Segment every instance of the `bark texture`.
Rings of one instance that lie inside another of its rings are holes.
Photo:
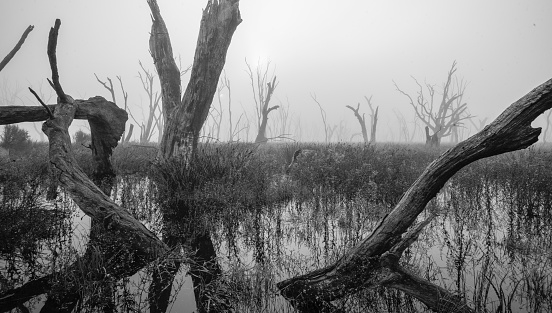
[[[61,276],[70,283],[64,286],[64,297],[55,301],[49,299],[48,306],[45,311],[64,305],[68,308],[74,307],[78,299],[73,296],[78,293],[80,278],[93,276],[96,280],[107,279],[115,281],[134,273],[155,259],[168,251],[168,247],[125,210],[117,205],[84,174],[78,165],[73,154],[68,129],[79,106],[81,118],[88,116],[92,127],[99,129],[96,134],[113,131],[99,139],[94,144],[107,149],[111,154],[111,147],[115,146],[122,132],[126,118],[121,121],[120,116],[126,117],[126,113],[118,115],[110,110],[101,110],[107,107],[123,113],[111,102],[105,106],[99,105],[78,105],[76,100],[75,103],[61,103],[54,108],[54,118],[46,121],[43,125],[43,130],[49,138],[50,161],[53,166],[58,183],[68,192],[79,206],[101,229],[95,233],[102,234],[100,239],[94,239],[96,247],[109,247],[105,249],[88,249],[83,257],[61,273],[55,273],[6,292],[0,295],[0,310],[7,310],[14,308],[24,299],[28,299],[51,290],[54,280]],[[111,260],[99,268],[95,267],[98,257],[103,260]],[[97,102],[104,103],[105,99],[96,96],[90,104]],[[32,115],[35,116],[35,110],[31,109]],[[42,109],[47,117],[46,110]]]
[[[115,204],[99,187],[90,180],[78,165],[73,153],[68,128],[79,110],[79,115],[89,120],[91,126],[93,151],[100,157],[95,158],[98,177],[108,172],[112,174],[112,169],[108,158],[122,135],[127,117],[125,112],[112,103],[100,97],[91,98],[85,103],[76,102],[61,89],[57,69],[55,51],[60,20],[56,20],[55,26],[51,29],[48,44],[48,55],[52,72],[52,85],[58,95],[58,105],[48,110],[41,108],[43,116],[34,108],[9,108],[0,115],[1,123],[46,120],[43,124],[42,129],[49,139],[49,156],[55,182],[60,184],[78,205],[92,220],[92,226],[90,242],[84,255],[62,272],[53,274],[30,282],[18,288],[4,292],[0,297],[0,307],[3,311],[13,309],[32,297],[47,292],[49,296],[41,312],[71,312],[81,298],[80,288],[88,283],[101,281],[112,282],[131,275],[152,261],[169,251],[168,247],[124,209]],[[51,293],[54,285],[60,287],[58,293]],[[104,188],[111,190],[111,184],[107,183]]]
[[[92,141],[92,151],[94,163],[94,171],[92,179],[106,194],[110,193],[110,186],[113,182],[115,175],[110,160],[114,148],[115,148],[125,129],[125,124],[128,118],[127,113],[111,102],[101,97],[97,96],[84,100],[74,100],[75,111],[74,118],[79,119],[87,119],[90,125]],[[25,122],[35,122],[44,121],[49,118],[48,112],[42,106],[0,106],[0,125],[4,125]],[[56,109],[56,105],[47,105],[52,112]]]
[[[219,1],[215,0],[209,0],[202,16],[196,49],[190,79],[183,96],[181,96],[181,87],[180,72],[174,60],[169,34],[161,14],[156,0],[147,0],[151,10],[152,26],[149,45],[152,56],[161,84],[161,95],[165,126],[161,140],[159,152],[159,158],[166,161],[172,157],[183,157],[185,168],[189,168],[195,156],[201,129],[207,117],[217,86],[219,78],[225,64],[226,54],[234,32],[241,21],[238,0]],[[180,262],[176,260],[167,260],[154,269],[149,292],[150,306],[153,312],[162,312],[166,311],[174,277],[180,266]],[[170,204],[163,208],[163,221],[165,229],[171,229],[171,224],[184,221],[171,219],[171,213],[178,212],[186,217],[192,208],[187,205]],[[178,247],[185,238],[177,237],[169,233],[163,238],[170,247]],[[203,298],[199,298],[197,305],[199,312],[204,312]],[[192,236],[192,243],[199,239]]]
[[[510,106],[492,123],[486,127],[479,133],[445,152],[437,159],[429,165],[403,196],[392,212],[383,219],[379,227],[335,263],[325,268],[286,280],[278,284],[281,294],[298,309],[304,312],[314,312],[312,308],[322,311],[331,310],[331,301],[352,293],[362,288],[383,285],[401,290],[417,298],[434,311],[443,311],[441,304],[454,301],[455,296],[440,287],[409,274],[396,266],[396,262],[388,262],[388,256],[404,238],[405,233],[413,224],[426,205],[455,173],[468,164],[479,159],[525,148],[536,142],[542,129],[531,127],[531,122],[544,112],[552,107],[552,79],[538,87]],[[473,310],[457,300],[455,307],[458,312],[470,312]]]
[[[184,96],[180,99],[180,73],[174,61],[169,35],[158,6],[156,0],[148,0],[152,15],[152,29],[150,39],[150,49],[161,83],[163,110],[165,117],[165,127],[160,148],[160,153],[163,158],[167,159],[174,155],[183,154],[187,156],[193,155],[198,142],[201,128],[208,114],[225,61],[228,48],[235,30],[241,22],[238,0],[220,1],[210,0],[203,12],[190,80],[185,91]]]

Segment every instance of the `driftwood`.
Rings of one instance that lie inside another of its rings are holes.
[[[362,288],[368,288],[380,285],[398,289],[418,299],[434,311],[453,310],[457,312],[472,312],[473,310],[460,301],[457,296],[440,287],[409,273],[397,264],[401,254],[398,248],[408,236],[404,235],[429,202],[455,173],[465,166],[477,160],[507,152],[527,148],[538,140],[541,128],[531,128],[531,123],[541,114],[552,107],[552,78],[533,90],[505,110],[494,122],[487,126],[479,133],[445,152],[437,159],[429,165],[403,196],[392,212],[387,215],[373,232],[334,264],[315,271],[280,282],[278,286],[283,296],[302,312],[333,311],[332,300],[341,298]]]

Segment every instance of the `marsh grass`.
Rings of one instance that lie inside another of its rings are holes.
[[[210,232],[224,270],[222,276],[205,289],[212,299],[225,303],[230,301],[236,312],[294,312],[288,303],[280,297],[275,284],[285,278],[318,268],[333,262],[371,231],[424,169],[441,151],[427,149],[423,146],[319,144],[294,144],[256,145],[248,144],[216,144],[202,145],[192,168],[185,169],[183,160],[175,159],[163,164],[155,162],[156,148],[126,146],[115,149],[112,160],[119,177],[112,197],[160,236],[163,228],[162,214],[172,214],[171,219],[189,230]],[[549,254],[552,248],[552,193],[548,184],[552,179],[552,149],[533,148],[478,161],[464,168],[451,179],[432,204],[441,214],[424,232],[403,258],[404,265],[429,280],[460,294],[479,312],[549,312],[552,308],[552,273]],[[28,209],[44,195],[44,183],[48,182],[47,157],[38,153],[36,158],[0,164],[0,183],[2,190],[2,221],[7,220],[3,250],[10,252],[24,248],[26,243],[40,242],[51,236],[38,230],[33,240],[9,228],[10,224],[28,228],[49,218]],[[424,312],[424,306],[395,290],[378,288],[361,291],[334,303],[347,312]],[[149,270],[145,269],[139,278],[118,282],[115,290],[118,306],[139,311],[147,309],[146,299]],[[317,152],[300,160],[286,174],[285,170],[296,149],[309,149]],[[89,295],[100,292],[99,285],[88,280],[84,306],[102,302]],[[165,207],[192,208],[186,212],[162,212]],[[86,150],[81,150],[78,161],[90,164]],[[78,252],[67,249],[68,261]],[[97,259],[97,267],[105,266],[106,261]],[[12,287],[24,280],[12,280]]]

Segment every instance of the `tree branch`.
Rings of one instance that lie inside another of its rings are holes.
[[[107,83],[103,81],[100,80],[96,74],[95,72],[94,75],[99,83],[106,89],[109,91],[112,97],[113,104],[114,103],[116,103],[116,101],[113,84],[111,79],[108,76],[107,79],[109,83],[109,86],[107,86]],[[122,84],[121,82],[121,86],[122,88]],[[124,91],[123,89],[123,93],[124,95]]]
[[[59,81],[59,75],[57,65],[56,49],[57,43],[58,34],[61,23],[60,19],[56,19],[54,27],[51,28],[49,34],[48,47],[47,52],[50,63],[52,74],[52,82],[54,90],[55,90],[60,102],[68,102],[69,100],[63,90]]]
[[[29,33],[34,29],[34,28],[33,24],[27,27],[27,28],[23,33],[20,39],[11,51],[4,58],[0,63],[0,71],[4,70],[3,69],[11,60],[19,50],[25,41]]]
[[[49,118],[53,118],[54,117],[52,112],[48,106],[42,101],[38,95],[33,89],[29,87],[30,92],[34,95],[39,102],[46,110],[48,114]]]

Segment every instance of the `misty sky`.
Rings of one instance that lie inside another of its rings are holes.
[[[368,1],[285,0],[281,1],[254,0],[240,2],[242,22],[236,30],[227,56],[226,73],[231,82],[234,119],[246,109],[252,128],[249,139],[253,141],[255,120],[250,82],[246,72],[245,57],[252,64],[271,62],[279,81],[273,104],[289,104],[292,136],[300,120],[302,140],[323,140],[323,129],[319,111],[311,96],[314,92],[327,113],[329,123],[342,126],[341,139],[346,141],[361,130],[352,112],[344,107],[361,102],[361,111],[369,112],[363,96],[373,96],[372,102],[380,107],[379,141],[399,141],[396,113],[401,113],[410,124],[413,120],[413,111],[406,98],[395,90],[393,80],[403,89],[413,94],[417,88],[411,77],[441,86],[453,61],[457,60],[457,75],[469,82],[464,98],[476,120],[486,117],[494,118],[510,104],[552,76],[552,0],[500,1],[414,1],[410,0]],[[150,70],[154,69],[148,50],[148,43],[151,20],[146,0],[89,1],[77,0],[0,0],[0,57],[4,57],[12,48],[28,25],[35,26],[21,50],[0,74],[1,96],[5,99],[19,90],[15,105],[38,105],[26,90],[30,86],[51,93],[44,79],[50,76],[46,47],[48,32],[57,17],[62,20],[58,43],[58,64],[63,89],[75,98],[86,98],[99,95],[109,98],[108,92],[95,81],[94,72],[101,78],[122,76],[135,117],[141,119],[141,105],[147,102],[138,77],[139,60]],[[202,9],[208,1],[157,0],[169,30],[175,55],[180,58],[183,68],[192,63]],[[34,139],[39,138],[33,128],[27,125]]]

